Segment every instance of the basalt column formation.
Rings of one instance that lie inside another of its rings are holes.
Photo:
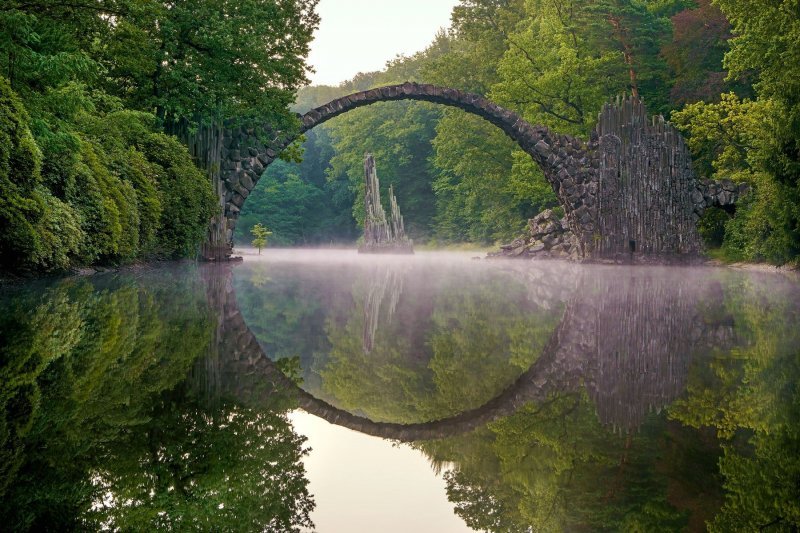
[[[365,156],[365,203],[364,242],[359,248],[359,253],[382,253],[413,254],[413,248],[412,243],[405,234],[403,217],[400,212],[392,186],[389,190],[389,197],[391,208],[391,221],[387,220],[386,215],[381,203],[380,186],[377,176],[374,158],[370,153]]]

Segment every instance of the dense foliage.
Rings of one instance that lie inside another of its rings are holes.
[[[425,51],[390,61],[382,72],[362,73],[337,87],[323,86],[301,89],[294,109],[301,112],[353,91],[409,80],[444,85],[478,93],[523,115],[530,122],[546,125],[559,132],[587,136],[603,103],[623,91],[643,98],[650,112],[670,116],[689,138],[700,176],[750,182],[754,191],[733,216],[711,208],[700,226],[709,246],[721,246],[730,258],[792,262],[800,252],[798,150],[798,15],[791,2],[767,5],[762,2],[669,0],[463,0],[453,9],[451,28],[440,33]],[[553,193],[530,158],[492,126],[461,111],[423,103],[396,102],[356,110],[316,128],[306,144],[306,160],[301,167],[271,169],[243,210],[244,232],[259,219],[276,228],[276,243],[289,244],[353,239],[353,221],[362,221],[363,152],[375,153],[382,188],[393,184],[412,237],[418,240],[489,243],[516,236],[527,218],[556,203]],[[290,175],[292,193],[281,196]],[[328,182],[319,181],[324,168]],[[352,208],[352,220],[344,211]]]
[[[754,1],[719,0],[718,5],[731,22],[734,36],[724,62],[730,77],[747,77],[753,79],[754,97],[742,97],[733,93],[724,93],[719,102],[700,102],[689,106],[673,116],[689,135],[692,148],[711,174],[751,183],[756,192],[734,218],[726,222],[724,248],[732,257],[750,260],[766,260],[778,263],[797,260],[800,249],[800,84],[797,79],[800,62],[800,16],[794,3],[788,1],[769,3]]]
[[[287,108],[299,86],[307,82],[305,58],[317,17],[314,11],[316,0],[247,1],[199,0],[175,3],[156,0],[104,0],[88,3],[10,0],[0,8],[0,269],[47,271],[98,263],[120,263],[139,258],[171,258],[194,255],[217,208],[208,179],[180,142],[168,132],[224,121],[239,123],[268,121],[278,127],[291,127],[296,120]]]
[[[286,406],[269,405],[255,411],[225,398],[214,401],[188,377],[197,360],[209,354],[216,321],[197,271],[186,268],[174,271],[160,269],[145,275],[98,276],[6,291],[0,301],[0,473],[0,520],[10,531],[166,530],[197,531],[220,530],[295,531],[312,526],[308,515],[315,505],[308,491],[302,459],[304,438],[294,432],[285,415]]]

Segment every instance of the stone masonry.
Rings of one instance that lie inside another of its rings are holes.
[[[678,131],[660,117],[648,119],[644,106],[638,99],[624,98],[605,105],[600,114],[597,127],[588,140],[557,134],[542,126],[532,126],[515,113],[499,106],[480,96],[449,88],[407,82],[403,84],[370,89],[337,99],[300,117],[301,127],[291,135],[270,132],[265,128],[240,128],[224,130],[219,148],[221,204],[224,212],[210,238],[225,241],[208,244],[206,249],[222,251],[212,255],[224,255],[230,248],[240,209],[265,169],[299,135],[345,112],[377,102],[399,100],[420,100],[452,106],[481,117],[498,127],[528,153],[542,170],[564,211],[562,225],[572,233],[559,253],[576,260],[693,257],[702,249],[695,224],[706,207],[717,206],[729,209],[745,190],[732,183],[699,182],[693,174],[689,152]]]

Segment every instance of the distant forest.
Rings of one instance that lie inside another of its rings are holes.
[[[651,114],[661,114],[672,121],[689,140],[698,176],[750,183],[754,191],[733,216],[717,209],[708,209],[700,228],[708,246],[730,260],[794,262],[800,253],[800,14],[787,2],[683,0],[463,0],[453,10],[451,28],[440,32],[426,50],[409,57],[399,56],[379,72],[362,73],[339,86],[313,86],[300,89],[293,110],[300,113],[352,92],[408,80],[442,85],[477,93],[521,114],[528,122],[546,125],[558,132],[588,137],[603,103],[620,94],[639,94]],[[440,244],[469,242],[491,244],[518,236],[528,218],[556,204],[555,196],[530,158],[493,126],[460,110],[419,102],[391,102],[355,110],[312,130],[306,136],[302,163],[279,162],[270,167],[246,203],[237,230],[237,242],[248,243],[250,227],[263,222],[273,231],[273,245],[310,245],[351,242],[357,238],[363,217],[363,158],[366,151],[375,155],[381,187],[393,184],[411,236],[418,241]]]

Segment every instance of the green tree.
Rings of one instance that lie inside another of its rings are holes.
[[[349,183],[342,180],[327,180],[324,173],[332,154],[332,148],[327,138],[318,139],[318,135],[325,135],[316,130],[304,145],[305,153],[302,163],[292,163],[280,160],[273,163],[266,171],[243,207],[237,226],[237,240],[245,240],[251,229],[257,222],[262,222],[274,231],[273,241],[281,245],[324,243],[346,240],[352,241],[355,237],[355,223],[352,217],[352,196],[349,190]]]
[[[754,79],[755,98],[741,98],[733,94],[723,94],[719,103],[705,105],[697,103],[674,116],[688,137],[695,156],[706,170],[711,169],[716,175],[752,183],[753,193],[726,225],[723,247],[731,258],[780,263],[795,261],[800,251],[800,147],[800,87],[796,60],[800,55],[797,37],[800,31],[800,17],[790,2],[767,3],[756,1],[735,2],[721,1],[716,3],[730,22],[734,37],[729,41],[730,49],[725,55],[724,65],[729,71],[729,80]]]
[[[275,129],[287,130],[298,124],[287,108],[299,86],[306,83],[305,55],[318,18],[314,12],[317,0],[290,0],[268,3],[250,0],[233,5],[226,1],[191,1],[172,6],[153,0],[104,0],[90,4],[11,0],[0,8],[0,67],[3,114],[9,111],[21,128],[15,137],[31,137],[32,146],[18,148],[18,138],[3,140],[23,162],[22,151],[30,151],[30,164],[20,164],[1,191],[5,200],[0,208],[4,236],[16,242],[13,248],[3,249],[1,269],[8,270],[60,270],[83,264],[127,262],[137,258],[173,258],[195,254],[217,207],[208,182],[196,167],[186,148],[163,132],[210,123],[272,123]]]
[[[800,234],[796,230],[796,224],[800,217],[800,193],[798,189],[778,180],[770,169],[773,163],[771,159],[781,147],[780,131],[785,117],[785,107],[775,100],[759,99],[755,100],[741,99],[732,93],[722,94],[720,102],[713,104],[695,103],[672,115],[674,122],[689,135],[688,143],[695,156],[695,164],[700,169],[705,169],[704,174],[718,178],[729,178],[752,185],[753,191],[737,208],[735,217],[724,221],[725,232],[722,247],[729,258],[784,263],[793,259],[800,250]]]
[[[307,83],[305,58],[319,19],[314,10],[318,0],[284,0],[266,3],[256,0],[247,0],[233,4],[223,0],[193,0],[173,5],[150,0],[143,2],[122,2],[124,16],[110,29],[103,62],[109,70],[109,91],[125,97],[137,108],[154,112],[162,121],[173,122],[181,119],[214,121],[234,119],[268,121],[278,129],[294,123],[294,119],[287,109],[298,87]]]
[[[696,8],[689,7],[671,17],[673,31],[671,41],[664,44],[662,50],[665,60],[674,74],[675,80],[670,92],[670,99],[672,106],[679,107],[685,104],[703,101],[710,103],[718,100],[721,94],[728,91],[731,85],[737,85],[737,91],[745,88],[742,83],[733,84],[725,79],[727,74],[723,66],[723,56],[729,48],[728,42],[732,36],[729,22],[716,4],[712,4],[710,0],[699,0]]]
[[[266,246],[267,242],[267,237],[273,233],[265,227],[259,223],[252,227],[251,232],[254,237],[252,244],[257,247],[260,255],[262,248]]]

